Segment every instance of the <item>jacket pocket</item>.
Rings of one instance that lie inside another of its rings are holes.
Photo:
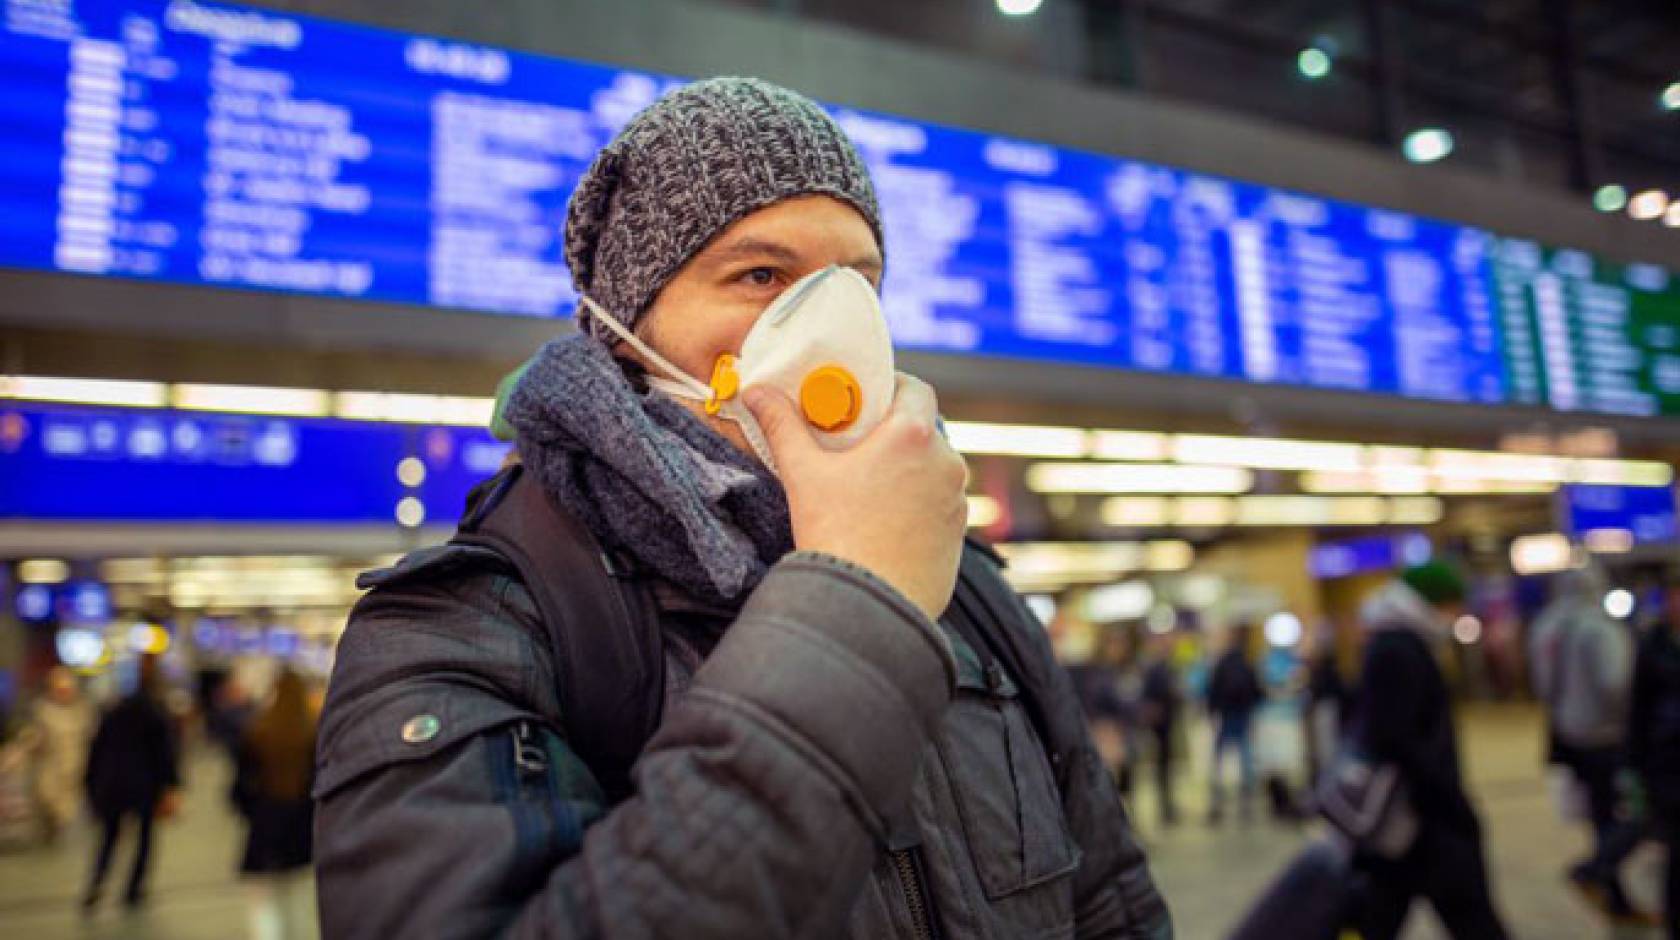
[[[995,667],[987,674],[959,668],[958,689],[937,746],[948,773],[964,832],[984,892],[994,901],[1070,874],[1078,865],[1078,855],[1070,835],[1048,760],[1012,680]]]

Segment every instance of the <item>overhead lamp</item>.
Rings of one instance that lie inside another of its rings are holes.
[[[1646,460],[1624,460],[1601,458],[1576,458],[1571,460],[1568,469],[1570,482],[1607,485],[1646,486],[1667,486],[1674,480],[1673,467],[1666,462]]]
[[[1151,572],[1174,572],[1187,570],[1194,562],[1196,554],[1194,546],[1185,540],[1170,539],[1147,542],[1144,547],[1144,567]]]
[[[1170,451],[1168,435],[1152,432],[1097,429],[1090,433],[1090,457],[1107,460],[1165,460]]]
[[[1143,567],[1147,557],[1145,545],[1130,541],[1107,542],[1003,542],[995,546],[1008,562],[1008,569],[1012,574],[1027,578],[1057,578],[1066,581],[1106,580]]]
[[[1118,621],[1141,619],[1147,615],[1155,601],[1155,591],[1146,581],[1128,581],[1092,589],[1085,596],[1085,617],[1095,623],[1110,623]]]
[[[64,560],[44,558],[42,559],[27,559],[19,562],[17,568],[17,580],[21,583],[50,585],[63,583],[69,579],[70,567]]]
[[[480,427],[488,426],[494,411],[494,399],[487,397],[375,392],[345,391],[333,395],[333,414],[342,419]]]
[[[989,495],[977,494],[967,495],[967,525],[971,528],[986,528],[996,523],[1001,516],[1001,508],[997,499]]]
[[[1137,496],[1116,496],[1103,501],[1100,511],[1100,518],[1105,525],[1127,528],[1159,527],[1169,523],[1170,501],[1163,497]]]
[[[1513,570],[1520,575],[1529,575],[1551,573],[1570,569],[1574,564],[1574,551],[1567,537],[1560,533],[1523,536],[1513,540],[1510,550],[1510,560]]]
[[[1235,521],[1237,514],[1233,499],[1218,497],[1187,497],[1173,501],[1172,522],[1179,526],[1187,528],[1211,528],[1229,525]]]
[[[1635,220],[1644,221],[1654,220],[1664,216],[1670,205],[1670,198],[1665,191],[1658,189],[1648,189],[1632,196],[1627,203],[1627,214]]]
[[[0,375],[0,397],[42,402],[130,407],[163,407],[168,401],[167,385],[156,382],[35,376],[16,376]]]
[[[1599,187],[1594,193],[1593,198],[1594,207],[1601,212],[1615,212],[1620,211],[1626,207],[1628,202],[1628,195],[1625,187],[1618,184],[1607,184]]]
[[[1663,218],[1663,223],[1666,227],[1675,228],[1680,228],[1680,201],[1676,201],[1671,203],[1665,212]]]
[[[1174,436],[1172,443],[1174,457],[1181,462],[1227,465],[1257,468],[1319,470],[1342,469],[1357,469],[1364,465],[1364,447],[1359,444],[1234,436],[1180,434]]]
[[[1297,67],[1300,74],[1310,80],[1320,79],[1328,75],[1332,68],[1332,60],[1330,55],[1322,49],[1315,47],[1309,47],[1300,51],[1297,57]]]
[[[1029,489],[1041,494],[1058,493],[1239,493],[1247,491],[1253,483],[1253,473],[1240,467],[1203,466],[1179,464],[1077,463],[1038,463],[1028,468],[1026,479]]]
[[[1444,507],[1440,499],[1430,496],[1413,496],[1411,497],[1396,497],[1388,501],[1387,523],[1394,525],[1431,525],[1440,521],[1444,513]]]
[[[1607,593],[1603,601],[1603,608],[1608,615],[1619,620],[1628,618],[1634,611],[1636,604],[1636,598],[1632,592],[1624,588],[1616,588]]]
[[[1406,159],[1413,163],[1424,164],[1436,162],[1450,155],[1455,148],[1455,140],[1450,131],[1442,128],[1422,128],[1412,132],[1405,137],[1402,143],[1402,152]]]
[[[329,414],[329,393],[316,389],[234,385],[184,383],[171,386],[171,403],[175,408],[188,410],[286,416],[319,417]]]
[[[1309,493],[1425,494],[1431,490],[1431,478],[1426,468],[1418,467],[1382,467],[1363,471],[1313,471],[1302,474],[1300,482],[1302,489]]]
[[[1042,5],[1043,0],[996,0],[997,9],[1002,13],[1009,16],[1026,16],[1035,13]]]
[[[950,421],[945,424],[946,438],[953,448],[962,453],[1034,457],[1076,458],[1085,456],[1088,450],[1087,433],[1083,428],[957,421]]]
[[[1583,545],[1588,551],[1597,554],[1620,554],[1632,551],[1635,544],[1634,532],[1625,528],[1599,528],[1585,531],[1581,536]]]
[[[1664,110],[1673,111],[1680,111],[1680,82],[1674,82],[1665,87],[1659,96],[1659,104]]]
[[[1236,524],[1246,526],[1320,526],[1343,525],[1378,525],[1387,520],[1388,508],[1386,501],[1378,497],[1344,497],[1266,495],[1242,497],[1238,500]]]

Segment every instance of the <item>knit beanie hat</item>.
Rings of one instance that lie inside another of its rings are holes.
[[[564,234],[565,257],[577,289],[631,327],[658,293],[687,261],[728,225],[755,211],[792,195],[826,194],[856,207],[881,240],[879,210],[871,180],[859,155],[840,127],[813,100],[760,79],[721,76],[677,88],[633,118],[595,158],[570,200]],[[579,326],[610,342],[613,336],[580,309]]]
[[[1405,569],[1399,578],[1426,602],[1435,606],[1462,602],[1468,594],[1464,579],[1453,567],[1441,562],[1428,562]]]

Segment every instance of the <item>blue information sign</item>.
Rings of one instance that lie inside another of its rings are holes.
[[[0,265],[548,316],[568,315],[575,301],[558,240],[567,197],[595,153],[636,112],[676,83],[676,79],[258,9],[186,0],[1,0],[0,68],[8,78],[0,109],[9,154],[0,169]],[[1456,225],[1152,165],[840,108],[832,111],[865,156],[880,191],[890,263],[883,297],[897,342],[915,348],[1487,403],[1506,399],[1496,318],[1490,308],[1489,235]]]
[[[448,524],[459,516],[469,489],[496,471],[509,448],[480,429],[126,409],[38,406],[14,407],[0,401],[0,519],[318,523],[395,523],[397,502],[409,496],[419,499],[429,522]],[[398,464],[406,458],[420,459],[425,472],[419,485],[410,491],[398,477]]]

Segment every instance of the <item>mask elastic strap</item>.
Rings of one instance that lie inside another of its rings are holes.
[[[711,401],[715,394],[712,389],[676,367],[628,330],[614,317],[587,296],[580,296],[580,302],[585,305],[600,323],[667,374],[668,379],[662,380],[650,377],[650,383],[668,392],[675,392],[678,387],[682,390],[681,394],[701,401]]]

